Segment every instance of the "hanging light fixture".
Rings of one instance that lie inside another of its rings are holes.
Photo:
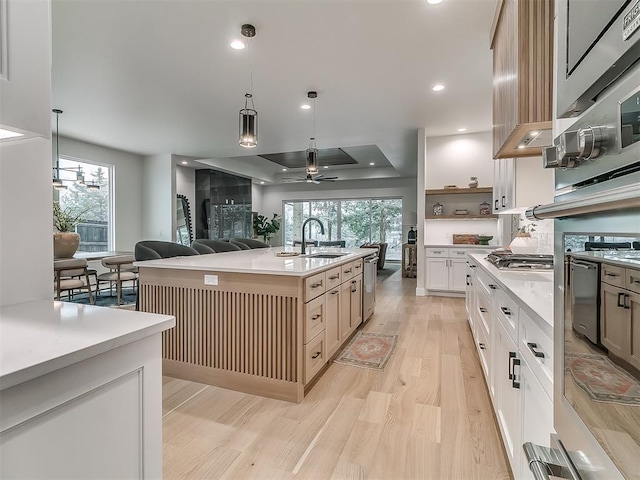
[[[316,109],[315,100],[317,97],[317,92],[313,91],[309,91],[307,95],[309,99],[312,99],[313,103],[313,135],[310,139],[309,147],[306,151],[307,158],[306,161],[306,170],[307,176],[314,175],[318,173],[318,150],[316,144],[315,135],[316,113]]]
[[[78,166],[77,168],[71,167],[60,167],[59,154],[59,115],[63,113],[63,111],[59,109],[53,109],[52,111],[56,116],[56,121],[55,144],[56,148],[55,157],[55,166],[53,167],[53,176],[52,185],[55,190],[64,190],[68,188],[63,182],[66,181],[74,181],[81,185],[85,185],[88,189],[99,190],[101,186],[93,180],[86,184],[84,173],[82,167]],[[74,172],[77,177],[74,179],[63,179],[60,175],[60,171],[67,172]]]
[[[244,24],[241,28],[241,34],[249,39],[250,53],[250,76],[249,93],[245,93],[245,101],[244,108],[239,111],[239,144],[244,147],[249,148],[253,148],[257,146],[257,120],[258,113],[255,109],[252,93],[253,89],[253,74],[252,70],[253,50],[252,39],[256,34],[256,30],[254,26],[249,24]]]

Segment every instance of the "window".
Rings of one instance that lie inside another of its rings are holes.
[[[76,226],[76,231],[80,236],[80,244],[77,251],[92,252],[113,250],[112,244],[111,199],[111,182],[113,166],[94,164],[82,161],[60,158],[60,168],[66,170],[61,170],[60,175],[68,189],[58,190],[58,199],[62,208],[70,208],[77,212],[85,212],[82,216],[83,221]],[[84,184],[77,182],[75,172],[80,166],[85,179]],[[98,189],[87,188],[87,184],[92,182],[101,187]]]
[[[402,252],[402,199],[396,198],[386,198],[384,199],[352,199],[330,200],[284,201],[284,245],[292,245],[295,240],[301,240],[301,228],[304,220],[312,216],[320,219],[325,227],[325,235],[321,235],[319,226],[314,222],[309,224],[311,240],[345,240],[346,246],[350,248],[357,247],[368,242],[388,243],[386,258],[392,260],[400,260]]]

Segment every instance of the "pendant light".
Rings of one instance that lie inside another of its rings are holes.
[[[316,113],[316,109],[315,100],[317,97],[317,92],[313,91],[309,91],[307,95],[309,99],[313,99],[313,135],[310,139],[309,147],[306,151],[306,170],[307,176],[314,175],[318,174],[318,150],[316,144],[315,135]]]
[[[244,24],[241,28],[241,34],[249,39],[250,49],[250,76],[249,93],[245,93],[245,101],[244,108],[239,111],[239,145],[246,148],[253,148],[257,146],[257,117],[258,113],[255,109],[252,93],[253,89],[253,75],[252,68],[253,52],[252,39],[256,34],[256,30],[254,26],[249,24]]]
[[[59,109],[53,109],[52,111],[56,116],[56,151],[54,173],[52,185],[56,190],[63,190],[68,188],[64,185],[60,177],[59,154],[59,115],[63,113],[63,111]]]

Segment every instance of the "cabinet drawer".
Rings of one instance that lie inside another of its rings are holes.
[[[490,383],[490,374],[489,376],[490,368],[490,359],[491,357],[489,348],[489,344],[488,340],[490,337],[489,333],[485,329],[484,324],[480,323],[476,331],[476,337],[475,339],[477,348],[487,385],[491,384]]]
[[[640,293],[640,270],[630,269],[625,269],[626,275],[625,281],[626,283],[626,288],[636,293]]]
[[[496,283],[491,277],[481,270],[478,269],[477,279],[477,283],[482,291],[490,298],[492,298],[494,293],[498,288]]]
[[[353,276],[357,276],[363,272],[363,259],[359,259],[352,262],[353,266],[353,272],[354,272]]]
[[[306,384],[319,372],[326,362],[325,341],[324,331],[315,337],[308,343],[304,347],[305,352],[304,371],[305,371],[304,382]]]
[[[625,287],[625,270],[624,268],[611,265],[603,263],[601,267],[601,278],[602,282],[612,285],[616,286]]]
[[[426,251],[426,257],[448,257],[449,255],[449,249],[445,248],[427,248]]]
[[[476,318],[480,320],[480,322],[487,333],[490,334],[492,327],[492,308],[490,300],[487,297],[482,291],[478,291],[476,297],[476,309],[477,311]]]
[[[514,342],[517,343],[519,310],[518,306],[503,290],[498,289],[495,298],[495,315],[503,325]]]
[[[344,282],[350,279],[355,275],[354,262],[349,262],[349,263],[342,265],[342,282]]]
[[[325,271],[311,276],[304,279],[304,283],[305,287],[305,303],[320,295],[325,292],[326,288]]]
[[[328,290],[332,288],[341,284],[342,282],[342,267],[336,267],[326,272],[326,289]]]
[[[325,295],[322,295],[305,304],[305,344],[307,343],[321,332],[325,330],[326,320],[326,300]]]
[[[519,348],[522,355],[526,360],[534,374],[542,386],[549,397],[553,397],[553,342],[522,309],[519,313],[519,328],[520,332],[519,336],[520,342]]]

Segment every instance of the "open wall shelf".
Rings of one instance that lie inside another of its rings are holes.
[[[468,194],[493,194],[493,187],[479,187],[475,188],[461,188],[439,189],[428,189],[425,191],[426,195],[445,195]]]
[[[476,220],[485,220],[496,219],[499,217],[493,214],[489,215],[457,215],[439,215],[438,216],[430,215],[426,216],[426,220],[471,220],[469,219]]]

